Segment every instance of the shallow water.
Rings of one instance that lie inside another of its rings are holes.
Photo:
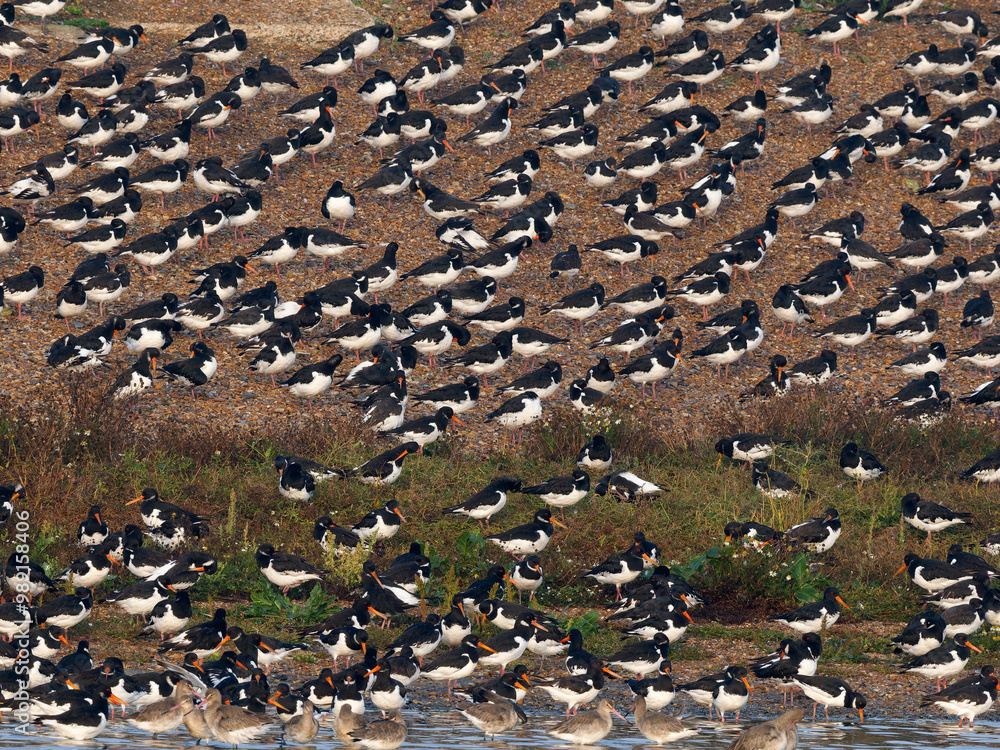
[[[957,729],[957,722],[947,719],[905,722],[874,720],[861,725],[849,721],[813,722],[807,719],[800,725],[800,748],[835,748],[839,750],[865,750],[869,748],[910,748],[916,750],[935,748],[995,748],[1000,746],[1000,722],[985,721],[971,729]],[[557,723],[558,719],[554,714],[529,715],[529,723],[489,743],[454,711],[421,713],[412,710],[403,712],[410,733],[404,748],[463,748],[483,746],[497,749],[534,747],[564,750],[572,747],[547,735],[545,731]],[[74,744],[33,729],[28,741],[8,723],[0,727],[0,748],[106,747],[112,750],[126,748],[177,748],[192,745],[193,740],[181,730],[153,740],[149,735],[116,721],[93,742]],[[748,723],[697,721],[700,733],[691,739],[663,747],[676,748],[726,748]],[[624,749],[657,747],[646,742],[633,726],[616,718],[613,730],[597,747]],[[323,724],[314,742],[309,747],[324,750],[343,747],[329,724]],[[276,747],[281,731],[276,727],[257,743],[241,746],[255,750]],[[366,715],[371,721],[377,715],[370,710]]]

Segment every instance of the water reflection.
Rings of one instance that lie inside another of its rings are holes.
[[[813,722],[808,717],[799,725],[800,747],[851,750],[903,748],[926,750],[945,748],[976,750],[1000,747],[1000,722],[980,722],[972,729],[958,729],[956,721],[944,717],[930,721],[890,721],[874,719],[862,725],[852,721]],[[495,750],[568,750],[573,747],[545,733],[562,719],[561,713],[528,713],[529,723],[491,741],[486,740],[455,711],[436,708],[427,712],[411,706],[403,713],[410,732],[405,747],[436,749],[480,747]],[[105,748],[109,750],[169,750],[192,746],[194,741],[186,732],[178,731],[156,738],[117,720],[93,742],[74,743],[33,729],[27,738],[9,721],[0,726],[0,748],[20,748],[26,746],[37,749],[74,747]],[[663,747],[690,750],[726,748],[749,723],[728,722],[724,724],[688,715],[685,719],[697,724],[699,735]],[[644,750],[658,747],[646,742],[629,719],[628,724],[616,719],[611,733],[596,747],[613,748],[617,750]],[[333,731],[332,715],[328,715],[315,741],[305,747],[326,750],[343,747]],[[281,728],[276,718],[274,726],[259,742],[240,746],[252,750],[270,750],[281,743]],[[372,721],[378,714],[368,711],[367,717]]]
[[[913,722],[876,720],[860,725],[850,722],[812,722],[807,718],[800,726],[800,747],[851,750],[906,748],[914,750],[936,750],[940,748],[979,750],[1000,747],[1000,722],[984,722],[971,729],[959,730],[954,721]],[[492,741],[484,740],[482,734],[464,722],[456,712],[438,710],[423,712],[413,709],[403,712],[410,732],[404,747],[437,749],[480,747],[495,750],[523,750],[527,748],[550,750],[569,750],[573,747],[551,737],[545,731],[558,723],[560,717],[553,714],[529,714],[530,723]],[[27,740],[9,724],[0,725],[0,748],[30,747],[39,749],[73,747],[106,748],[110,750],[170,750],[192,746],[194,740],[180,731],[156,739],[117,720],[96,741],[76,743],[38,732],[31,734]],[[699,735],[665,747],[686,750],[726,748],[748,723],[698,721],[689,716],[698,725]],[[625,750],[651,750],[657,747],[644,741],[633,726],[616,719],[612,732],[597,747]],[[315,741],[305,747],[326,750],[343,747],[333,732],[331,716]],[[250,750],[270,750],[279,744],[281,732],[277,721],[271,731],[259,742],[241,746]]]

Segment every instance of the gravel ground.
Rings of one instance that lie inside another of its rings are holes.
[[[830,91],[836,97],[834,117],[810,136],[774,103],[769,111],[767,149],[739,181],[737,193],[704,228],[688,226],[682,240],[663,242],[651,270],[669,277],[704,256],[715,242],[760,220],[765,204],[777,196],[768,185],[833,141],[832,129],[864,103],[904,84],[908,77],[891,65],[930,42],[949,47],[954,40],[937,26],[878,22],[844,44],[847,59],[833,59],[830,49],[796,33],[822,21],[823,15],[802,12],[786,23],[781,64],[764,78],[768,87],[824,60],[834,67]],[[534,248],[513,278],[504,281],[498,301],[516,293],[529,301],[526,323],[573,339],[553,353],[563,363],[565,386],[597,359],[583,344],[614,328],[619,317],[609,308],[588,321],[582,340],[560,316],[541,316],[539,306],[598,279],[611,295],[645,279],[650,265],[639,263],[630,281],[619,278],[618,269],[587,253],[582,274],[570,283],[547,279],[549,257],[574,242],[579,246],[626,232],[618,215],[599,206],[600,201],[638,183],[623,176],[605,193],[588,188],[580,175],[545,151],[532,198],[554,189],[566,200],[566,212],[549,244]],[[340,77],[340,100],[334,113],[338,134],[333,148],[321,155],[315,168],[303,157],[282,168],[282,182],[264,186],[264,211],[240,244],[227,231],[213,235],[208,253],[193,252],[161,268],[156,281],[143,279],[133,263],[133,284],[110,311],[118,312],[168,291],[186,292],[190,269],[252,251],[286,225],[323,225],[318,205],[334,178],[354,187],[377,169],[377,156],[353,142],[371,116],[353,92],[364,79],[353,72]],[[751,297],[762,307],[766,340],[730,380],[720,383],[706,363],[693,364],[672,376],[670,389],[646,410],[649,424],[666,429],[732,406],[736,395],[764,376],[769,356],[781,352],[793,363],[822,348],[805,330],[785,340],[769,308],[773,291],[831,255],[828,246],[802,240],[799,231],[783,222],[778,238],[749,283],[739,278],[724,304]],[[59,238],[41,226],[27,230],[16,252],[0,260],[5,275],[39,263],[48,275],[42,295],[29,305],[30,322],[8,318],[2,329],[10,354],[0,365],[5,390],[17,398],[46,398],[61,376],[45,367],[45,347],[65,330],[53,313],[55,293],[84,253],[60,248]],[[265,265],[247,286],[275,278],[285,300],[378,259],[387,240],[400,242],[399,266],[404,271],[443,250],[432,234],[438,223],[423,213],[415,200],[396,201],[389,211],[384,199],[358,193],[358,210],[346,231],[368,247],[337,260],[326,275],[312,257],[301,253],[280,279]],[[251,373],[227,333],[209,335],[220,361],[219,373],[194,402],[177,388],[163,387],[134,406],[145,420],[230,418],[236,425],[261,426],[274,419],[293,420],[304,416],[303,405]],[[541,107],[585,86],[594,75],[587,57],[569,49],[544,73],[532,73],[510,136],[492,156],[463,143],[424,176],[452,193],[468,198],[484,190],[483,174],[502,160],[538,143],[522,126],[540,117]],[[227,66],[230,74],[265,55],[294,71],[304,95],[323,83],[297,66],[327,44],[325,33],[296,33],[302,24],[323,28],[332,16],[343,23],[343,6],[287,2],[224,5],[234,26],[247,25],[251,46],[240,60]],[[868,221],[864,238],[882,250],[901,244],[895,230],[900,202],[911,200],[934,221],[948,221],[955,211],[930,199],[911,195],[920,177],[859,162],[855,181],[822,201],[802,222],[809,227],[853,210],[863,210]],[[199,1],[182,5],[95,2],[85,4],[86,14],[120,24],[141,21],[150,26],[149,40],[124,59],[132,77],[171,54],[173,25],[204,21],[217,6]],[[446,90],[473,82],[498,52],[519,42],[516,31],[529,25],[548,6],[532,2],[488,12],[457,38],[466,52],[466,68]],[[211,144],[198,132],[188,161],[215,154],[231,165],[259,142],[287,127],[275,113],[295,99],[289,94],[276,103],[263,94],[245,111],[233,116]],[[906,352],[903,346],[872,340],[841,360],[841,372],[832,387],[861,392],[866,399],[888,395],[907,380],[883,367]],[[658,67],[628,96],[596,113],[602,143],[592,158],[617,155],[615,138],[645,121],[636,107],[669,80]],[[21,136],[0,167],[3,182],[11,182],[14,167],[59,147],[63,136],[53,119],[54,99],[47,102],[38,137]],[[168,199],[165,213],[150,199],[128,232],[133,239],[203,204],[204,198],[190,183]],[[903,272],[885,269],[870,274],[829,311],[834,317],[849,314],[879,298],[878,290]],[[753,78],[733,69],[709,86],[697,102],[718,111],[729,101],[753,90]],[[424,55],[413,44],[384,44],[373,62],[399,76]],[[367,8],[400,31],[423,25],[426,6],[386,4]],[[500,437],[481,426],[480,417],[502,400],[487,388],[480,407],[470,413],[464,438],[481,450]],[[681,326],[688,353],[712,338],[694,327],[701,310],[681,302],[667,330]],[[958,328],[960,304],[951,303],[943,312],[940,338],[950,350],[971,343],[971,334]],[[606,61],[655,39],[618,9],[624,35]],[[731,59],[762,23],[755,19],[713,41]],[[465,376],[463,371],[432,371],[421,364],[409,382],[416,391]],[[945,386],[955,394],[966,393],[984,377],[959,366],[946,369]],[[325,323],[299,347],[299,365],[328,355]],[[402,282],[386,296],[398,310],[428,292],[414,282]],[[97,380],[108,385],[133,358],[117,346]],[[666,168],[656,176],[661,202],[680,197],[681,180]],[[199,61],[194,70],[205,78],[209,92],[223,88],[227,80],[217,66]],[[747,124],[728,121],[708,141],[714,148],[747,130]],[[321,399],[318,416],[344,412],[344,398],[335,391]],[[23,79],[39,67],[43,60],[35,53],[16,60]],[[613,392],[622,403],[639,401],[630,381]],[[497,229],[503,217],[488,214],[476,220],[481,231]],[[517,356],[492,381],[506,381],[522,368]],[[96,308],[72,324],[78,332],[98,322]],[[183,334],[167,356],[185,356],[191,335]],[[466,131],[463,122],[448,117],[451,138]],[[683,10],[688,18],[710,6],[688,2]],[[974,246],[974,257],[991,250],[988,235]],[[146,129],[160,133],[173,125],[168,116]],[[146,154],[131,168],[134,174],[154,164]],[[55,206],[69,197],[62,190],[39,207]],[[68,185],[93,176],[93,168],[70,176]],[[966,250],[953,244],[940,264]],[[712,163],[706,158],[689,171],[693,177]],[[275,24],[260,24],[261,12],[273,13]],[[471,344],[483,343],[489,335],[476,331]],[[964,131],[956,148],[972,144]],[[966,288],[955,295],[962,302],[972,294]],[[925,2],[927,13],[946,6]],[[987,17],[988,4],[971,4]],[[69,42],[60,42],[54,51],[67,52]],[[973,184],[984,184],[985,175],[975,174]]]

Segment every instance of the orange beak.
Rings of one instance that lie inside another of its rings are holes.
[[[460,420],[457,416],[453,416],[452,419],[455,422],[464,427],[468,426]]]
[[[742,678],[742,682],[744,683],[748,690],[750,694],[753,694],[753,689],[750,685],[747,679],[748,678]]]
[[[968,647],[974,651],[978,653],[982,653],[982,650],[971,643],[967,643]]]
[[[554,518],[552,518],[551,521],[553,524],[561,528],[565,529],[569,528],[567,526]]]
[[[856,291],[855,287],[854,287],[849,273],[847,274],[846,275],[846,279],[852,291]]]
[[[256,271],[250,264],[246,264],[244,267],[246,272],[251,273],[256,273]]]
[[[363,677],[367,677],[376,672],[380,670],[380,666],[376,666],[369,671]]]
[[[384,615],[373,608],[369,606],[368,608],[369,612],[378,616],[381,617],[385,618],[385,615]]]
[[[119,699],[113,695],[112,695],[110,696],[109,696],[108,700],[115,705],[122,706],[124,706],[124,703]]]
[[[100,513],[95,513],[95,519],[99,522],[97,523],[101,523]]]
[[[220,648],[226,643],[231,641],[231,640],[230,636],[226,635],[225,635],[220,643],[219,642],[218,648]]]
[[[481,648],[492,653],[497,653],[496,651],[485,644],[479,641],[478,646]]]
[[[71,645],[65,637],[65,636],[60,635],[58,638],[62,643],[68,647],[72,646]]]
[[[693,621],[692,617],[690,615],[687,611],[685,611],[681,614],[692,624],[694,624]]]
[[[602,667],[602,671],[616,678],[621,679],[621,675],[615,673],[606,667]]]
[[[870,23],[859,15],[854,16],[858,21],[858,22],[863,24],[867,26]]]
[[[445,145],[448,150],[453,152],[455,150],[446,139],[442,139],[442,143]]]
[[[863,709],[859,709],[859,719],[860,723],[863,723],[864,719],[863,714]]]
[[[127,505],[131,505],[142,501],[143,497],[141,495],[132,500],[125,503]]]
[[[267,703],[274,706],[280,710],[284,710],[284,707],[275,700],[277,693],[274,697],[268,699]]]
[[[394,512],[400,519],[401,521],[405,521],[406,520],[402,514],[399,509],[395,509]]]
[[[899,568],[893,576],[894,577],[898,576],[901,573],[908,567],[905,564]]]
[[[836,596],[836,601],[842,605],[845,609],[850,609],[850,607],[840,598],[842,597]]]

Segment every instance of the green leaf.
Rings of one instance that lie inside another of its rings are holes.
[[[595,609],[581,615],[566,622],[564,626],[565,630],[578,629],[584,637],[597,633],[600,629],[600,615]]]
[[[822,597],[819,591],[815,586],[809,585],[798,588],[796,595],[796,600],[803,602],[811,602],[819,600]]]
[[[804,554],[800,554],[793,562],[790,566],[789,573],[794,579],[798,580],[804,577],[808,569],[808,560]]]

